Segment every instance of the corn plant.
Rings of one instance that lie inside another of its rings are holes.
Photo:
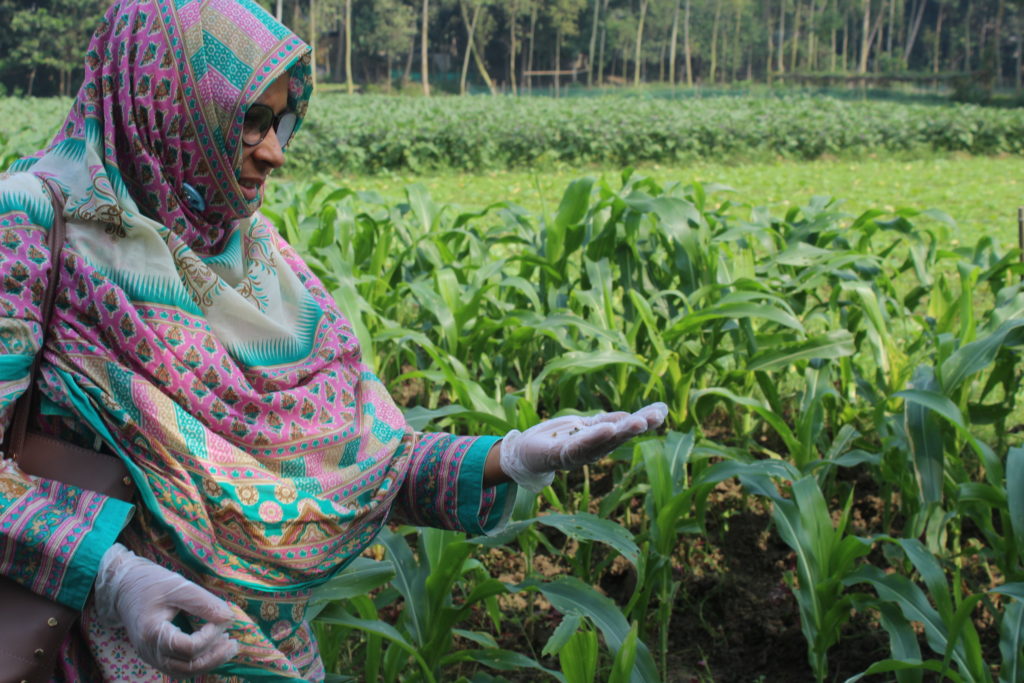
[[[870,606],[880,608],[885,616],[882,623],[891,636],[894,658],[874,663],[862,674],[849,679],[850,683],[865,675],[888,672],[902,672],[901,680],[921,680],[918,676],[908,677],[905,672],[932,671],[952,681],[994,681],[989,663],[984,660],[978,634],[971,620],[971,613],[983,601],[998,618],[1002,658],[1000,681],[1017,680],[1024,667],[1021,602],[1024,592],[1024,583],[1008,583],[989,591],[965,595],[949,582],[938,559],[918,539],[883,539],[898,546],[919,576],[924,588],[902,574],[885,572],[878,567],[865,565],[843,579],[847,586],[865,582],[877,591],[877,601],[861,602],[861,607]],[[922,623],[927,644],[938,658],[923,660],[910,622]],[[990,598],[997,593],[1012,599],[1003,611],[995,607]]]
[[[482,608],[490,618],[496,630],[500,630],[501,616],[494,597],[507,592],[506,585],[490,577],[479,562],[471,557],[473,546],[459,533],[432,529],[420,529],[415,531],[418,541],[415,555],[402,534],[385,529],[378,537],[387,549],[394,575],[391,584],[404,603],[398,624],[392,625],[380,620],[364,598],[354,604],[364,612],[359,616],[351,614],[343,603],[332,603],[317,615],[318,622],[364,632],[368,635],[368,659],[374,664],[370,673],[379,673],[385,681],[410,680],[417,677],[427,681],[443,680],[443,672],[464,662],[472,662],[500,670],[515,668],[533,668],[559,678],[558,673],[547,670],[527,655],[499,649],[493,635],[486,632],[458,629],[457,624],[468,617],[474,609]],[[455,634],[481,647],[452,649]],[[464,593],[458,605],[453,599],[453,593]],[[376,654],[382,642],[388,643],[382,655]]]

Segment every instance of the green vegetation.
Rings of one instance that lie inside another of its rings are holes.
[[[823,159],[810,162],[785,161],[735,164],[700,161],[685,165],[639,165],[636,171],[663,184],[715,183],[733,188],[735,193],[719,192],[714,199],[721,201],[732,198],[779,213],[806,204],[816,195],[837,197],[845,210],[855,215],[876,207],[892,211],[896,207],[939,208],[956,221],[957,228],[950,230],[950,238],[967,244],[988,235],[1005,247],[1017,244],[1016,209],[1024,203],[1024,161],[1018,156],[984,157],[953,155],[906,159],[875,155],[858,159]],[[463,173],[447,171],[428,174],[391,172],[368,176],[322,176],[325,181],[360,192],[375,192],[398,203],[407,184],[423,184],[436,201],[463,210],[479,209],[500,201],[513,201],[534,213],[550,216],[557,208],[563,190],[581,171],[566,164],[534,171],[522,170]],[[605,171],[597,166],[592,172],[613,182],[622,171]],[[285,173],[298,176],[285,167]],[[277,181],[287,185],[290,179]]]
[[[1016,250],[1001,251],[986,237],[969,246],[951,247],[942,218],[904,209],[846,214],[826,198],[776,213],[750,207],[741,195],[725,202],[712,187],[669,185],[626,172],[620,180],[573,180],[546,219],[506,203],[473,212],[436,204],[421,186],[411,186],[396,204],[318,182],[280,185],[266,210],[302,252],[356,325],[364,350],[419,427],[498,433],[559,413],[666,401],[672,409],[670,432],[625,448],[570,487],[560,480],[536,503],[520,500],[513,525],[500,537],[474,539],[402,528],[382,540],[385,550],[356,569],[357,596],[338,583],[317,627],[333,670],[394,680],[415,668],[426,681],[470,676],[475,667],[545,670],[556,680],[660,680],[671,668],[674,629],[693,619],[684,583],[722,484],[739,479],[748,503],[772,508],[770,535],[793,550],[787,578],[808,647],[804,666],[816,679],[895,671],[899,680],[918,680],[925,670],[956,680],[1011,680],[1022,665],[1024,574],[1024,452],[1015,433],[1024,288]],[[881,629],[891,643],[857,660],[838,656],[837,644]],[[636,587],[615,602],[593,590],[616,566],[628,568]],[[526,558],[504,582],[476,568]],[[554,619],[554,631],[535,628]]]
[[[1024,660],[1024,453],[1019,433],[1024,288],[1015,231],[1021,157],[940,154],[913,144],[897,154],[856,146],[806,163],[763,147],[746,150],[770,162],[721,164],[706,160],[579,176],[569,162],[543,157],[534,167],[469,174],[446,162],[435,175],[408,175],[402,169],[351,177],[314,159],[338,150],[310,144],[290,151],[296,166],[269,188],[265,212],[318,273],[356,329],[368,360],[386,380],[414,428],[498,434],[555,414],[666,402],[672,408],[668,432],[622,448],[607,461],[561,478],[537,500],[522,496],[504,533],[486,538],[398,526],[317,596],[315,629],[333,680],[491,680],[491,675],[576,681],[655,681],[697,665],[706,680],[749,680],[760,672],[816,681],[886,673],[900,680],[1020,681]],[[807,645],[796,659],[761,668],[729,637],[746,616],[714,608],[723,591],[792,619]],[[0,160],[30,152],[49,139],[68,102],[0,100],[0,116],[26,124],[0,140]],[[711,550],[743,521],[756,530],[755,556],[783,550],[766,583],[747,589]],[[873,106],[833,103],[849,120],[824,126],[822,135],[871,120],[878,129],[889,125]],[[958,124],[978,133],[969,117],[978,111],[985,121],[1013,121],[1016,114],[960,107]],[[760,99],[761,104],[785,124],[785,99]],[[314,112],[308,141],[329,134]],[[568,109],[545,103],[548,128]],[[899,121],[914,119],[912,107],[883,110]],[[448,128],[467,134],[480,128],[453,118]],[[398,126],[382,143],[416,137]],[[819,126],[813,114],[797,112],[792,120]],[[385,154],[366,137],[367,154]],[[491,99],[473,105],[495,113]]]
[[[929,88],[962,101],[985,102],[995,97],[1019,102],[1022,88],[1018,47],[1024,14],[1019,3],[1002,0],[915,0],[911,2],[815,0],[490,0],[258,0],[314,48],[318,78],[349,91],[401,91],[427,94],[481,92],[563,94],[569,87],[666,85],[686,87],[726,84],[748,87],[751,83],[820,86]],[[105,0],[0,0],[0,92],[32,94],[72,94],[80,79],[82,60],[91,31],[109,3]]]
[[[683,163],[701,160],[742,161],[806,160],[827,157],[859,158],[870,154],[911,155],[958,152],[980,155],[1019,154],[1024,150],[1024,110],[983,108],[969,105],[919,105],[888,102],[859,102],[809,96],[787,97],[746,96],[683,100],[643,99],[608,96],[574,100],[535,98],[403,98],[328,95],[315,99],[302,130],[288,150],[291,173],[326,172],[345,174],[436,170],[473,171],[592,164],[615,167],[645,163]],[[27,123],[9,134],[19,150],[37,149],[61,123],[65,109],[59,102],[0,100],[0,116]],[[39,116],[26,119],[26,106]]]
[[[1024,150],[1024,110],[990,109],[967,105],[937,106],[876,102],[848,102],[825,97],[724,97],[684,100],[601,97],[567,100],[539,98],[422,98],[352,97],[329,95],[316,100],[308,120],[289,152],[293,168],[344,173],[375,173],[384,170],[483,170],[527,167],[556,163],[618,166],[651,162],[674,163],[698,160],[814,159],[830,155],[854,156],[872,153],[966,152],[976,154],[1019,153]]]

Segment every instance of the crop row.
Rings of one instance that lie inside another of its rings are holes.
[[[266,209],[285,235],[304,253],[355,325],[367,356],[403,402],[412,425],[476,433],[522,428],[547,415],[667,401],[672,431],[619,452],[606,467],[615,486],[598,498],[556,480],[541,514],[524,499],[509,530],[498,538],[466,539],[459,534],[402,528],[383,537],[382,560],[362,559],[350,578],[327,589],[318,628],[330,666],[389,681],[411,664],[425,680],[441,679],[469,661],[491,667],[540,668],[557,680],[647,680],[666,672],[670,628],[693,616],[682,608],[678,576],[685,547],[705,533],[708,496],[719,483],[732,478],[772,510],[774,534],[794,551],[790,585],[807,643],[808,668],[819,681],[829,675],[829,652],[853,626],[852,613],[871,614],[890,638],[891,652],[865,670],[912,681],[931,671],[953,680],[1020,680],[1024,666],[1024,452],[1016,443],[1024,297],[1016,251],[1001,254],[989,240],[951,251],[942,230],[915,227],[916,211],[846,215],[825,198],[780,216],[708,194],[715,188],[664,186],[627,172],[619,185],[585,178],[570,184],[555,215],[543,218],[506,203],[468,214],[435,204],[420,186],[409,186],[404,202],[391,203],[321,183],[277,184]],[[495,648],[503,616],[497,596],[540,593],[563,616],[537,658]],[[487,547],[503,547],[529,560],[541,553],[555,558],[568,572],[557,579],[530,573],[519,583],[495,582],[484,563]],[[592,589],[616,556],[633,568],[638,585],[627,601],[615,604]],[[883,515],[870,526],[850,524],[856,483],[882,502]],[[555,527],[575,545],[554,547],[538,527]],[[424,603],[391,621],[385,618],[401,600]],[[347,642],[348,660],[329,644]],[[471,645],[455,648],[452,633]],[[559,657],[560,673],[545,656]]]
[[[475,97],[410,98],[324,94],[313,99],[308,120],[289,150],[289,172],[375,173],[387,170],[482,169],[526,167],[557,162],[620,166],[648,162],[683,162],[694,159],[817,158],[821,156],[881,152],[959,151],[977,154],[1019,153],[1024,151],[1024,111],[961,105],[842,100],[824,96],[725,96],[679,100],[610,96],[558,100],[543,98]],[[62,120],[68,100],[25,100],[0,98],[0,118],[21,123],[0,133],[0,159],[34,150],[46,141]]]

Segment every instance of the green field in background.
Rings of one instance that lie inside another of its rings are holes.
[[[899,208],[940,209],[955,219],[958,228],[951,232],[952,237],[971,244],[980,236],[989,235],[1006,248],[1017,243],[1017,207],[1024,204],[1024,157],[976,157],[963,155],[923,159],[869,158],[855,161],[845,160],[790,161],[738,165],[698,163],[678,167],[658,165],[638,166],[637,171],[661,181],[720,183],[736,189],[735,201],[770,207],[777,213],[790,206],[802,206],[814,195],[833,196],[844,200],[844,208],[855,214],[870,208],[887,210]],[[423,183],[437,203],[475,209],[503,200],[515,202],[530,210],[551,215],[557,208],[559,199],[571,180],[586,175],[603,176],[613,182],[621,172],[617,169],[561,168],[538,171],[498,171],[481,173],[393,174],[340,178],[333,181],[359,191],[375,191],[386,197],[401,199],[405,185]]]

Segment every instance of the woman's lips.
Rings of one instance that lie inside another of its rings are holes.
[[[249,179],[241,179],[239,182],[242,193],[247,201],[252,201],[258,198],[259,195],[259,191],[263,184],[263,180]]]

